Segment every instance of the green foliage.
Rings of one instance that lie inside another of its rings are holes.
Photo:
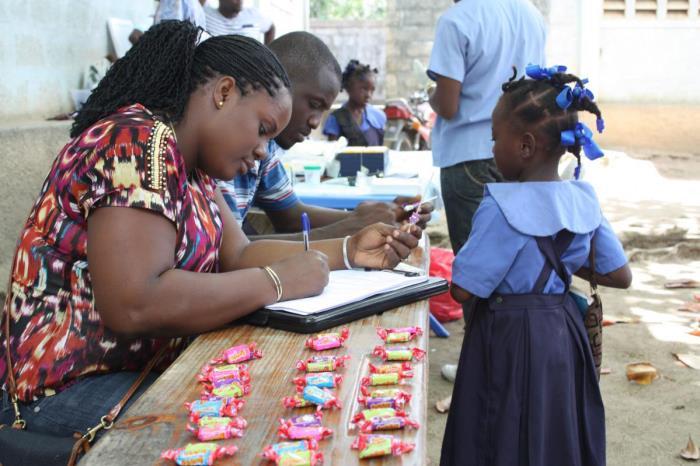
[[[386,10],[386,0],[311,0],[310,5],[310,14],[312,18],[328,20],[351,19],[376,19],[383,18]]]

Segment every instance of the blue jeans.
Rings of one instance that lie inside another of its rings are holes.
[[[52,396],[43,397],[29,404],[20,403],[20,412],[27,425],[28,431],[58,436],[71,436],[76,432],[84,433],[99,423],[101,417],[108,413],[126,393],[140,374],[140,372],[118,372],[114,373],[83,377],[68,388]],[[11,424],[14,420],[14,411],[8,393],[3,390],[0,406],[0,424]],[[122,414],[157,378],[160,374],[151,372],[123,409]]]
[[[441,179],[441,187],[448,227],[449,236],[455,256],[466,242],[471,232],[472,226],[472,219],[483,198],[484,184],[502,181],[502,177],[497,168],[493,159],[469,161],[441,169],[440,173]],[[471,300],[462,304],[465,322],[472,307]]]

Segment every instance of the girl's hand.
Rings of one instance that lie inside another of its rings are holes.
[[[384,224],[378,223],[370,226],[351,236],[348,242],[348,257],[353,267],[363,267],[377,269],[393,269],[397,264],[410,255],[411,250],[418,246],[418,241],[422,235],[422,230],[414,225],[407,224],[399,228]]]
[[[329,279],[329,269],[327,256],[321,252],[314,250],[309,250],[275,263],[270,266],[278,275],[282,284],[283,294],[281,300],[285,301],[287,300],[303,298],[320,294],[328,283]],[[270,286],[275,286],[270,282]]]

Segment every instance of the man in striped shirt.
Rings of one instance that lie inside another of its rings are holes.
[[[280,161],[281,152],[304,140],[312,130],[319,126],[324,112],[328,111],[340,91],[341,83],[341,70],[339,64],[326,45],[318,38],[308,32],[293,32],[273,41],[270,46],[288,72],[292,85],[293,104],[290,122],[276,138],[270,141],[267,148],[268,157],[260,162],[256,161],[253,169],[233,180],[218,183],[227,203],[241,224],[252,205],[263,209],[271,221],[277,234],[270,236],[276,239],[301,240],[301,213],[305,211],[309,215],[313,228],[311,238],[315,240],[341,237],[352,234],[368,225],[378,222],[393,223],[406,220],[407,215],[399,205],[418,201],[413,198],[397,198],[394,203],[364,202],[351,212],[306,205],[295,195],[289,179]],[[432,204],[424,204],[421,209],[421,228],[429,220],[433,209]],[[255,236],[250,239],[260,239],[264,236]]]

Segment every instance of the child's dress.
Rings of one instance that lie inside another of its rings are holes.
[[[323,129],[323,134],[327,136],[345,137],[348,141],[348,146],[379,146],[383,145],[384,135],[384,128],[387,120],[385,114],[380,110],[370,104],[366,105],[363,113],[361,125],[358,125],[352,114],[345,104],[342,107],[334,111],[327,119]]]
[[[605,430],[604,409],[581,313],[567,292],[571,274],[586,265],[592,236],[596,242],[596,269],[599,274],[607,274],[625,265],[627,261],[620,243],[603,217],[593,188],[587,182],[567,182],[488,183],[483,201],[474,217],[472,233],[453,264],[453,283],[477,296],[471,322],[463,344],[442,450],[441,465],[527,466],[596,466],[605,464]]]

